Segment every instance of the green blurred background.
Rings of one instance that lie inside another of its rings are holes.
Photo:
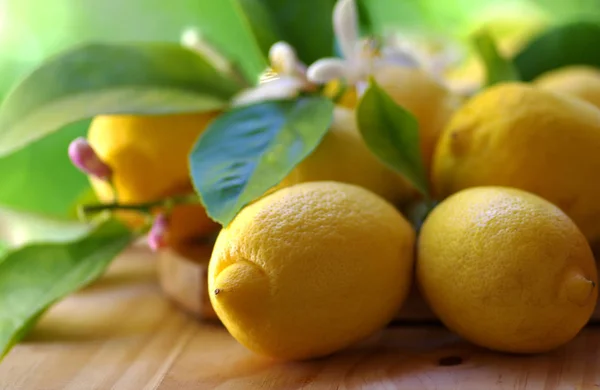
[[[46,58],[59,51],[85,41],[114,41],[149,40],[178,41],[182,30],[187,26],[203,26],[203,9],[215,6],[215,2],[247,1],[240,0],[0,0],[0,98],[3,98],[16,81]],[[389,0],[361,0],[371,2],[370,7],[376,11],[370,16],[382,26],[392,25],[450,35],[462,39],[482,24],[491,22],[498,23],[499,31],[530,24],[554,25],[575,19],[600,20],[600,0],[453,0],[396,0],[391,8]],[[22,150],[0,160],[0,205],[60,217],[67,216],[76,200],[90,191],[86,178],[70,165],[66,152],[68,142],[75,137],[85,133],[88,121],[68,127]],[[272,3],[277,1],[298,3],[302,0],[264,0]]]

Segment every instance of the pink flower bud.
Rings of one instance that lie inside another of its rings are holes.
[[[154,222],[148,235],[148,244],[151,250],[156,252],[156,251],[167,246],[167,235],[169,223],[168,217],[164,214],[161,213],[156,216]]]
[[[75,166],[83,172],[89,175],[92,175],[104,180],[108,180],[111,176],[112,172],[111,168],[107,164],[102,161],[91,146],[86,139],[82,137],[78,137],[70,143],[68,150],[69,157]]]

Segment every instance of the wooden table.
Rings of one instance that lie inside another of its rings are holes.
[[[533,357],[512,356],[493,353],[471,346],[435,324],[409,325],[396,324],[352,349],[326,359],[300,363],[279,363],[254,355],[241,346],[218,324],[201,323],[183,313],[163,297],[156,283],[155,262],[146,251],[135,249],[117,261],[103,280],[56,305],[43,319],[27,340],[14,348],[0,365],[0,389],[71,390],[104,389],[124,390],[153,389],[394,389],[600,389],[600,327],[589,327],[569,345],[552,353]]]

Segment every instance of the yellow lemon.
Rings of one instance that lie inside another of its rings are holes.
[[[395,66],[381,68],[374,76],[375,80],[395,102],[413,114],[419,123],[420,144],[423,162],[428,173],[432,155],[440,133],[452,115],[462,103],[462,99],[427,72],[421,69]],[[354,88],[348,88],[339,101],[342,106],[354,109],[357,103],[357,95]],[[337,90],[337,83],[332,83],[326,87],[324,93],[334,97]]]
[[[550,350],[571,340],[589,320],[597,300],[597,270],[591,250],[585,238],[570,218],[557,207],[540,197],[521,190],[498,187],[478,187],[461,191],[448,198],[432,211],[422,226],[419,239],[416,272],[419,288],[432,309],[447,327],[471,342],[495,350],[518,353],[536,353]]]
[[[576,97],[586,101],[600,108],[600,69],[589,66],[569,66],[545,73],[536,79],[533,83],[539,88],[559,93],[562,93]]]
[[[221,321],[239,342],[257,353],[280,359],[303,359],[327,355],[361,340],[385,326],[399,309],[407,294],[411,283],[415,234],[411,226],[396,209],[382,198],[361,187],[344,183],[326,182],[312,182],[300,184],[277,191],[244,208],[218,236],[208,269],[208,286],[212,304]]]
[[[592,241],[600,238],[600,182],[597,178],[600,167],[600,111],[591,105],[577,99],[552,93],[521,83],[507,83],[494,86],[475,96],[458,111],[442,134],[436,152],[433,169],[433,184],[438,197],[443,198],[468,187],[491,185],[515,187],[540,195],[558,206],[572,218],[586,236]]]
[[[188,155],[197,138],[217,113],[153,116],[99,116],[93,120],[88,132],[88,140],[101,159],[113,169],[113,180],[117,193],[119,202],[125,204],[135,204],[156,201],[169,196],[182,195],[193,193],[188,166]],[[171,217],[169,239],[173,242],[195,238],[215,230],[219,226],[210,220],[201,205],[183,205],[175,208]],[[92,178],[91,182],[99,199],[104,202],[114,202],[111,187],[105,182]],[[143,218],[138,214],[130,212],[123,212],[119,214],[131,225],[136,227],[143,223]]]
[[[431,161],[436,144],[442,131],[454,113],[462,103],[462,98],[454,94],[436,79],[423,70],[398,67],[385,67],[374,76],[376,80],[398,105],[402,106],[416,117],[419,124],[420,146],[426,172],[430,171]]]
[[[334,109],[334,119],[330,129],[317,148],[286,177],[276,188],[288,187],[300,183],[315,181],[335,181],[358,185],[368,189],[393,203],[400,203],[416,195],[416,190],[403,177],[384,165],[370,150],[365,143],[357,127],[354,111],[339,106]]]

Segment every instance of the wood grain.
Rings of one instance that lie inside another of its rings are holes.
[[[232,339],[221,325],[197,321],[164,298],[156,278],[156,258],[144,251],[137,249],[129,252],[114,264],[107,276],[93,286],[61,302],[46,315],[28,339],[14,348],[0,365],[0,390],[107,389],[121,390],[254,389],[530,389],[600,389],[600,327],[590,326],[565,347],[548,354],[524,357],[494,353],[470,345],[437,325],[406,325],[390,327],[353,348],[325,359],[294,363],[277,362],[252,354]]]

